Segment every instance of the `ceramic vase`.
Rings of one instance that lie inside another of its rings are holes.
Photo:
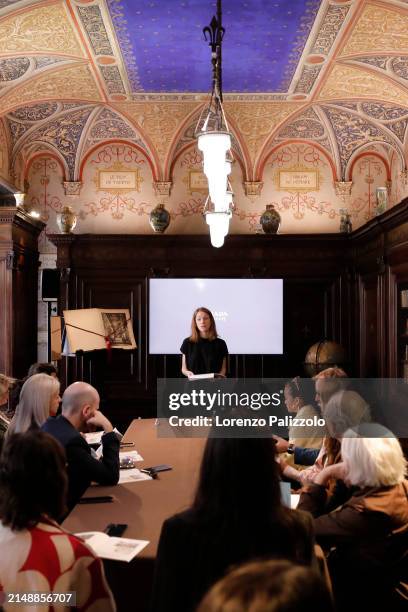
[[[69,206],[64,206],[62,210],[57,214],[57,224],[61,232],[67,234],[71,233],[75,227],[77,222],[77,217],[73,209]]]
[[[155,233],[163,233],[167,228],[170,222],[170,216],[169,212],[165,209],[164,204],[159,204],[150,212],[150,224]]]
[[[264,232],[270,234],[276,234],[279,228],[281,220],[280,214],[275,209],[273,204],[266,205],[266,209],[260,218],[260,223]]]

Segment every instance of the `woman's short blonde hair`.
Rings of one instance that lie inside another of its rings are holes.
[[[341,445],[342,459],[346,465],[348,481],[353,485],[361,487],[374,487],[393,486],[403,481],[406,477],[407,463],[404,457],[399,441],[389,430],[382,426],[371,422],[362,426],[356,430],[349,430],[345,432]]]
[[[40,428],[50,415],[50,406],[52,397],[60,391],[60,383],[57,378],[42,373],[36,374],[27,379],[22,388],[20,394],[19,402],[7,433],[7,437],[14,433],[23,433],[27,431],[32,427]]]

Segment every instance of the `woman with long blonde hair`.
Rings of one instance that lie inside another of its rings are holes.
[[[22,388],[20,394],[20,399],[14,416],[7,431],[7,438],[14,433],[23,433],[29,430],[40,428],[49,416],[55,416],[61,399],[59,394],[60,390],[60,383],[57,378],[42,373],[36,374],[27,379]]]

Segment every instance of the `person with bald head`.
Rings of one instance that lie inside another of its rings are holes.
[[[50,417],[41,428],[57,439],[65,449],[67,458],[68,481],[68,497],[67,504],[70,511],[91,483],[95,482],[101,485],[114,485],[118,483],[119,477],[119,441],[113,430],[112,424],[99,410],[100,399],[97,390],[89,384],[82,382],[76,382],[67,387],[62,398],[62,414],[55,418]],[[91,449],[84,438],[79,432],[85,429],[89,424],[104,431],[102,438],[103,456],[100,461],[93,457]]]

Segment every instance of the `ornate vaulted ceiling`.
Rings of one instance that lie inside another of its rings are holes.
[[[167,180],[171,174],[172,160],[181,147],[193,140],[193,126],[209,91],[210,75],[209,49],[203,40],[202,29],[211,20],[215,2],[197,0],[0,0],[0,116],[6,129],[11,167],[19,155],[27,156],[41,149],[55,149],[63,158],[67,180],[77,180],[81,160],[96,142],[115,138],[132,142],[142,148],[152,161],[156,180]],[[354,153],[372,143],[398,155],[405,168],[408,109],[408,2],[400,0],[223,0],[223,18],[226,29],[223,51],[223,78],[226,110],[234,135],[234,149],[243,166],[247,181],[261,178],[264,161],[272,149],[285,140],[312,140],[331,157],[338,180],[345,179]]]

